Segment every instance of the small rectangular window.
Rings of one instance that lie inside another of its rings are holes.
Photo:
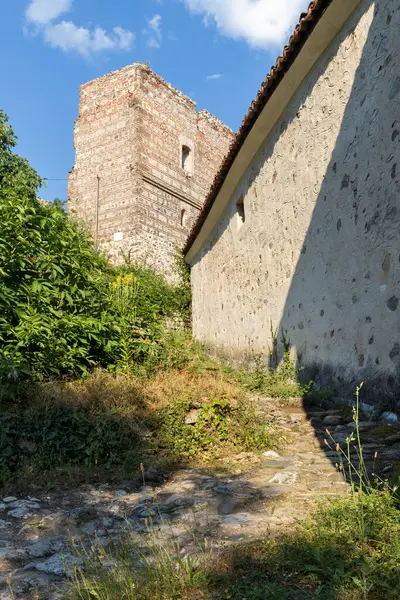
[[[238,230],[245,222],[245,211],[244,200],[243,196],[240,196],[239,200],[237,201],[236,208],[237,220]]]
[[[187,214],[185,209],[182,209],[181,212],[181,216],[180,223],[182,227],[186,227],[187,223]]]
[[[181,161],[181,165],[185,172],[191,175],[193,172],[193,159],[191,147],[184,145],[182,147]]]

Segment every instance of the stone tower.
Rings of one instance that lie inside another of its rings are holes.
[[[233,132],[220,121],[205,111],[197,112],[195,103],[142,64],[137,63],[87,83],[81,87],[79,116],[75,125],[75,139],[76,161],[69,178],[68,211],[85,222],[99,245],[109,256],[114,263],[141,261],[171,277],[175,248],[182,246],[199,212],[219,166],[234,137]]]

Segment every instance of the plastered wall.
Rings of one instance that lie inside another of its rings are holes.
[[[244,175],[220,221],[192,264],[193,306],[193,325],[196,338],[234,357],[261,353],[267,358],[272,345],[271,328],[286,332],[294,355],[319,382],[350,393],[356,383],[365,380],[372,395],[392,397],[397,388],[400,357],[400,7],[398,0],[364,0],[301,86]],[[243,196],[246,222],[241,223],[236,204]]]

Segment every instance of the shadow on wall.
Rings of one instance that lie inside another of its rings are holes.
[[[225,213],[192,265],[193,277],[199,281],[193,300],[194,335],[209,346],[230,349],[230,355],[249,356],[271,349],[270,322],[278,331],[278,341],[284,333],[304,370],[304,377],[343,395],[351,395],[360,382],[364,380],[364,400],[369,396],[393,406],[399,388],[400,346],[400,71],[400,8],[398,0],[363,0],[345,29],[333,42],[293,99],[236,190]],[[246,197],[248,216],[245,227],[237,226],[237,205],[242,194]],[[277,352],[282,356],[282,346],[279,342]]]
[[[400,26],[400,7],[398,2],[387,0],[375,2],[373,20],[357,71],[334,150],[320,188],[311,220],[289,289],[279,328],[279,332],[285,332],[296,352],[299,361],[305,368],[305,378],[316,378],[320,386],[330,386],[338,393],[348,393],[363,379],[366,393],[387,404],[393,404],[399,383],[400,345],[400,80],[399,72],[400,44],[398,33]],[[372,5],[366,2],[363,11]]]

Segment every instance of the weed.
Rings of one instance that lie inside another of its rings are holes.
[[[268,448],[276,448],[279,444],[280,435],[276,429],[262,418],[257,416],[254,408],[249,401],[240,400],[232,402],[225,396],[216,397],[214,393],[206,401],[199,404],[188,398],[182,401],[171,405],[160,411],[159,418],[162,444],[168,448],[174,455],[191,458],[202,453],[205,460],[225,456],[231,452],[242,450],[259,452]],[[187,424],[184,419],[192,412],[194,422]]]
[[[157,363],[161,367],[166,354],[164,324],[166,318],[177,318],[185,324],[190,323],[190,284],[180,256],[177,265],[177,282],[170,285],[164,277],[145,267],[135,264],[117,270],[100,254],[91,236],[65,212],[61,202],[43,203],[36,196],[41,180],[26,160],[12,153],[17,140],[4,112],[0,111],[0,373],[1,397],[16,395],[21,382],[44,380],[65,375],[79,377],[89,375],[97,366],[115,371],[154,370]]]
[[[281,341],[284,352],[280,364],[278,358],[278,341],[277,332],[270,323],[271,331],[272,348],[269,354],[268,367],[267,370],[263,355],[255,355],[253,358],[253,364],[251,368],[242,369],[233,372],[234,376],[243,385],[249,390],[259,392],[269,397],[285,399],[294,398],[301,398],[310,392],[314,382],[310,381],[303,386],[299,381],[303,368],[296,365],[296,361],[292,358],[290,350],[290,342],[285,331],[281,331]]]
[[[235,372],[235,376],[240,383],[244,385],[247,389],[261,393],[266,396],[283,399],[296,398],[302,398],[309,392],[312,386],[311,381],[304,385],[298,383],[298,377],[303,369],[297,367],[295,362],[292,358],[290,352],[285,352],[282,361],[275,370],[271,371],[266,370],[261,357],[256,357],[253,368],[242,370]]]
[[[84,562],[84,568],[76,568],[73,578],[73,586],[67,598],[79,600],[91,600],[95,598],[103,600],[114,600],[119,597],[128,600],[164,600],[168,599],[183,600],[190,597],[191,591],[197,587],[198,575],[193,561],[189,555],[183,555],[178,544],[166,537],[158,536],[149,525],[149,533],[137,542],[135,535],[129,535],[115,548],[113,552],[108,554],[101,544],[97,544],[88,552],[83,549],[76,548],[76,552]]]
[[[329,600],[396,600],[400,593],[399,561],[400,557],[400,513],[396,508],[392,494],[387,489],[364,495],[351,495],[338,500],[327,501],[292,533],[245,545],[237,545],[217,556],[203,543],[197,542],[197,549],[192,558],[164,533],[157,534],[151,531],[147,537],[140,540],[132,534],[109,557],[100,546],[87,557],[84,570],[78,569],[67,597],[71,600],[90,600],[97,597],[106,600],[118,597],[128,600],[162,600],[167,599],[196,600],[201,597],[216,600],[305,600],[311,598]],[[362,509],[363,516],[362,536],[358,525]]]
[[[359,428],[359,398],[362,385],[356,390],[356,404],[353,414],[357,429],[347,444],[347,456],[352,485],[350,494],[339,499],[327,499],[291,533],[250,544],[236,546],[217,556],[211,552],[200,554],[195,562],[181,562],[182,549],[168,549],[164,543],[149,550],[140,569],[133,568],[133,560],[137,559],[137,552],[127,551],[128,562],[111,561],[112,569],[99,567],[92,560],[86,576],[80,570],[68,598],[89,600],[92,596],[111,600],[113,594],[120,594],[128,600],[167,599],[196,600],[201,597],[216,600],[279,600],[320,598],[326,600],[395,600],[400,597],[400,513],[394,491],[383,481],[378,487],[372,485],[365,466]],[[205,413],[212,422],[218,413],[217,430],[229,407],[223,401],[214,405],[211,401]],[[351,463],[349,442],[354,442],[358,452],[358,467]]]
[[[91,376],[81,380],[68,382],[45,382],[27,387],[17,400],[3,400],[0,415],[0,487],[18,485],[34,480],[51,483],[61,478],[72,481],[97,479],[102,473],[107,479],[139,474],[140,463],[164,465],[170,469],[176,463],[202,464],[216,458],[244,451],[260,452],[264,449],[277,447],[282,439],[278,429],[257,414],[245,391],[216,363],[211,363],[197,346],[180,336],[174,347],[171,343],[163,362],[172,366],[147,378],[98,370]],[[181,351],[184,357],[183,366],[180,356]]]

